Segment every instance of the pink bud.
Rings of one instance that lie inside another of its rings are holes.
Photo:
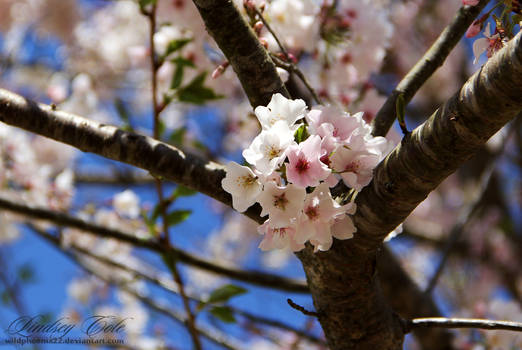
[[[268,41],[267,43],[266,39],[262,38],[259,38],[260,42],[265,48],[266,49],[268,49]]]
[[[464,5],[473,6],[477,5],[479,2],[479,0],[462,0],[462,4]]]
[[[229,63],[230,62],[226,61],[220,65],[213,71],[212,76],[211,74],[212,79],[215,79],[222,75],[223,73],[229,65]]]
[[[466,31],[465,35],[467,38],[471,38],[477,35],[482,30],[483,24],[484,23],[479,20],[475,20]]]
[[[262,29],[264,25],[263,24],[261,21],[259,21],[255,23],[254,28],[255,33],[259,36]]]
[[[295,64],[296,62],[297,64],[297,58],[292,53],[288,53],[288,55],[287,56],[290,61]]]
[[[243,3],[244,8],[248,11],[253,11],[255,8],[255,4],[253,0],[244,0]]]

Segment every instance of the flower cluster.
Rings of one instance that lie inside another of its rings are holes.
[[[222,181],[222,187],[232,195],[234,209],[243,212],[258,201],[262,208],[262,216],[268,215],[268,219],[257,230],[266,236],[260,244],[260,249],[289,248],[294,251],[300,251],[308,240],[316,250],[329,250],[335,236],[338,240],[351,238],[356,229],[348,214],[355,214],[355,203],[341,205],[332,198],[329,190],[342,179],[346,185],[358,191],[371,181],[373,169],[383,157],[389,147],[385,138],[371,136],[369,127],[363,119],[363,112],[352,115],[330,106],[321,106],[308,111],[303,100],[290,100],[279,94],[275,94],[268,105],[256,107],[255,112],[263,130],[243,152],[243,156],[253,169],[230,161],[227,165],[227,175]]]

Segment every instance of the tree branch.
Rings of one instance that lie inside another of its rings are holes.
[[[91,152],[107,158],[129,164],[148,171],[155,176],[164,178],[207,195],[223,203],[228,206],[232,205],[231,196],[221,188],[221,181],[225,175],[225,171],[222,165],[203,159],[198,156],[187,153],[167,144],[146,136],[124,131],[113,126],[103,124],[66,112],[56,110],[45,104],[39,104],[11,92],[0,89],[0,121],[70,145],[85,152]],[[257,222],[264,221],[259,216],[260,206],[253,206],[245,214]]]
[[[399,323],[381,299],[379,287],[374,277],[374,253],[387,233],[393,229],[446,177],[473,154],[490,136],[520,111],[522,102],[519,97],[522,90],[522,52],[519,34],[464,85],[460,92],[453,97],[426,122],[401,143],[376,169],[374,180],[357,197],[358,211],[354,218],[358,231],[354,239],[335,243],[330,251],[314,254],[308,249],[300,253],[318,311],[323,310],[330,321],[324,328],[332,348],[346,343],[346,347],[367,346],[398,348],[402,342],[402,331]],[[0,120],[91,152],[140,167],[208,195],[230,205],[230,196],[221,189],[220,182],[224,175],[224,168],[214,163],[208,162],[146,137],[121,131],[114,127],[98,124],[70,114],[53,111],[50,107],[40,106],[17,95],[0,90]],[[253,208],[247,214],[259,222],[258,209]],[[350,337],[346,337],[346,327],[350,327]],[[383,339],[388,339],[389,343],[384,344]]]
[[[487,4],[490,0],[480,0],[479,5],[461,7],[451,23],[446,27],[428,50],[423,56],[399,83],[392,93],[387,99],[376,115],[372,123],[372,132],[374,136],[385,136],[392,125],[396,117],[396,105],[398,96],[402,94],[404,98],[405,104],[409,103],[415,94],[425,82],[444,62],[447,57],[460,40],[474,20],[481,11]]]
[[[439,317],[435,318],[419,318],[407,321],[407,325],[408,329],[412,329],[424,327],[453,328],[474,328],[492,330],[507,330],[519,332],[522,332],[522,323],[506,321],[500,321],[485,319],[475,319],[453,318],[448,318]]]
[[[130,288],[123,283],[113,278],[105,276],[95,271],[82,261],[81,256],[78,254],[61,249],[62,253],[67,256],[87,272],[108,284],[113,285],[130,294],[152,309],[168,317],[177,322],[180,322],[188,328],[186,317],[180,312],[172,308],[172,306],[167,307],[158,303],[143,293]],[[228,337],[221,333],[198,325],[197,329],[199,334],[216,344],[231,350],[242,349],[243,347]],[[43,238],[48,239],[45,235]]]
[[[225,0],[193,0],[205,23],[207,29],[218,45],[235,71],[252,106],[267,106],[273,94],[279,93],[289,98],[289,95],[277,72],[276,68],[265,49],[261,44],[253,31],[235,6],[233,1]]]
[[[404,269],[401,264],[387,246],[384,246],[381,251],[377,254],[377,273],[382,286],[382,291],[387,301],[395,312],[398,312],[402,318],[411,319],[415,317],[442,316],[442,314],[433,300],[430,295],[423,294],[423,292]],[[423,328],[414,328],[413,331],[415,336],[421,345],[423,350],[433,350],[452,349],[453,334],[443,329]]]
[[[179,291],[177,285],[172,282],[170,278],[160,276],[160,273],[156,272],[151,273],[138,270],[103,256],[98,255],[74,244],[70,244],[70,248],[72,251],[96,260],[109,266],[126,271],[139,278],[142,278],[159,287],[174,294],[179,295]],[[325,345],[325,342],[311,334],[307,333],[285,323],[275,320],[255,315],[249,312],[230,306],[229,307],[232,312],[245,318],[252,322],[278,328],[295,333],[297,335],[306,339],[311,342],[321,345]],[[60,239],[52,235],[29,224],[31,230],[52,244],[59,249],[65,251],[60,244]],[[190,299],[199,303],[202,299],[193,295],[187,294]]]
[[[150,250],[161,253],[167,253],[173,255],[181,262],[188,265],[231,278],[267,288],[277,289],[297,293],[309,293],[308,288],[304,282],[267,273],[251,270],[242,270],[221,265],[192,255],[172,246],[167,246],[152,239],[140,239],[130,233],[101,226],[76,217],[31,205],[19,203],[4,196],[0,195],[0,208],[21,214],[33,218],[47,220],[59,225],[73,227],[86,232],[97,235],[103,238],[113,238],[130,244],[136,247],[144,248]]]
[[[522,110],[522,44],[522,33],[519,33],[505,48],[498,52],[448,101],[423,124],[406,137],[376,168],[372,182],[360,192],[356,199],[357,211],[353,218],[357,231],[353,240],[335,241],[330,251],[314,253],[310,247],[298,253],[305,270],[316,310],[327,316],[319,319],[325,332],[329,345],[332,349],[373,348],[401,349],[403,336],[400,321],[382,299],[379,283],[375,277],[375,254],[386,235],[401,223],[428,194],[470,157],[497,131]]]

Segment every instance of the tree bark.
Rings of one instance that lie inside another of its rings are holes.
[[[466,82],[464,86],[426,121],[403,140],[377,167],[372,182],[356,197],[357,211],[353,218],[357,229],[354,239],[343,241],[336,240],[329,251],[313,253],[309,247],[298,254],[304,268],[323,330],[332,349],[400,349],[404,334],[400,333],[401,322],[383,302],[375,272],[376,253],[386,235],[404,220],[413,210],[441,182],[467,160],[495,133],[522,110],[522,33],[519,33],[507,46],[497,53],[477,72]]]

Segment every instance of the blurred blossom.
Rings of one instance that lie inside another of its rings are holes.
[[[140,212],[139,199],[137,195],[131,190],[128,189],[114,196],[113,201],[113,205],[116,211],[120,215],[127,216],[130,218],[134,219],[138,217]]]

